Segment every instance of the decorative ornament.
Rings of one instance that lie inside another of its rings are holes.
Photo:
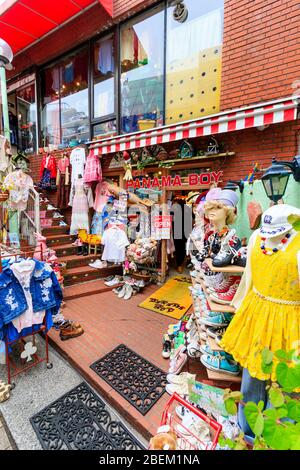
[[[126,151],[124,151],[123,154],[124,162],[124,166],[125,174],[123,178],[123,180],[127,181],[133,179],[132,174],[132,170],[131,159],[130,154]]]
[[[193,147],[188,141],[184,140],[180,147],[179,154],[180,154],[180,158],[189,158],[193,157],[194,152]]]
[[[219,145],[217,141],[214,137],[215,136],[211,136],[209,141],[206,153],[208,155],[214,155],[219,153]]]
[[[273,249],[265,247],[266,238],[262,237],[261,238],[262,241],[260,247],[263,254],[271,256],[272,255],[283,249],[283,248],[291,237],[291,233],[287,233],[283,239],[280,242],[277,247],[274,247]]]
[[[32,356],[37,352],[37,347],[35,346],[33,346],[32,342],[27,342],[22,353],[21,352],[21,357],[22,359],[26,359],[27,357],[27,361],[25,362],[29,362],[32,360]]]
[[[183,1],[178,1],[174,2],[173,1],[173,5],[176,5],[174,10],[173,12],[173,16],[174,20],[180,22],[180,23],[184,23],[188,17],[188,10],[186,6]]]

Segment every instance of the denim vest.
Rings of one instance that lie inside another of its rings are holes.
[[[50,266],[35,259],[35,267],[30,279],[30,291],[32,298],[33,312],[51,309],[52,315],[58,314],[62,299],[62,290],[55,274]],[[27,310],[28,306],[22,286],[14,275],[9,266],[5,267],[0,275],[0,328],[19,316]]]

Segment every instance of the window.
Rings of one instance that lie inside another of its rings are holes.
[[[122,131],[126,133],[133,132],[163,125],[163,117],[164,102],[163,97],[164,73],[164,9],[161,7],[151,12],[141,20],[136,20],[126,23],[121,30],[121,121]]]
[[[36,102],[35,83],[27,85],[23,88],[16,91],[17,110],[18,128],[18,146],[19,150],[23,151],[28,154],[36,152],[37,147],[36,130],[37,116]]]
[[[110,121],[98,124],[93,127],[93,138],[97,138],[113,136],[117,134],[116,125],[116,120],[112,120]]]
[[[78,53],[68,56],[50,68],[45,69],[42,75],[42,127],[43,145],[52,145],[56,147],[60,144],[65,147],[74,146],[88,140],[90,135],[89,126],[88,101],[88,50],[84,49]]]
[[[220,110],[221,65],[222,53],[224,6],[224,0],[214,0],[206,1],[184,0],[189,15],[183,24],[173,19],[174,6],[170,6],[167,11],[167,41],[166,86],[166,124],[170,124],[216,113]]]
[[[114,81],[115,69],[115,60],[114,56],[115,46],[115,40],[113,35],[108,36],[108,37],[101,39],[94,44],[93,49],[93,65],[94,87],[94,118],[101,118],[109,115],[115,113],[115,85]]]

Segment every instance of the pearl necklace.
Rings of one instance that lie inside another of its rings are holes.
[[[283,248],[291,237],[292,236],[291,233],[287,233],[283,239],[280,242],[277,247],[274,247],[273,249],[265,247],[266,238],[261,237],[262,242],[261,243],[260,247],[264,255],[272,255],[283,249]]]

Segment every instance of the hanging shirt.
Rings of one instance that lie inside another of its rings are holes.
[[[104,250],[102,256],[102,261],[108,261],[116,263],[120,263],[125,261],[125,255],[126,247],[130,244],[125,232],[120,228],[116,226],[107,229],[103,234],[101,242],[104,246]]]
[[[10,144],[6,138],[4,136],[0,135],[0,172],[4,172],[8,169],[9,163],[9,155],[11,155]]]
[[[92,152],[88,155],[84,173],[84,182],[86,183],[90,183],[96,181],[101,181],[102,179],[102,171],[100,163],[99,157]]]
[[[101,213],[103,209],[106,205],[108,200],[111,195],[108,189],[109,185],[106,181],[105,181],[98,183],[95,193],[95,198],[94,207],[95,211]]]
[[[70,158],[70,162],[72,167],[72,172],[71,181],[72,185],[78,178],[78,175],[84,175],[84,170],[86,159],[85,149],[80,147],[79,147],[72,150]]]
[[[23,260],[25,261],[18,262],[11,265],[11,269],[14,275],[17,279],[21,285],[27,302],[28,306],[27,310],[21,315],[13,320],[12,321],[13,324],[19,333],[20,333],[22,329],[29,327],[33,325],[42,323],[45,315],[45,310],[37,312],[33,312],[32,297],[30,291],[30,283],[32,274],[35,268],[35,260]]]
[[[34,187],[32,178],[21,170],[17,170],[7,175],[4,181],[4,186],[9,189],[9,208],[17,210],[22,211],[26,209],[29,195],[29,189]]]
[[[98,69],[101,73],[105,74],[114,72],[114,65],[113,44],[113,39],[109,39],[101,41],[99,49],[98,64]]]

